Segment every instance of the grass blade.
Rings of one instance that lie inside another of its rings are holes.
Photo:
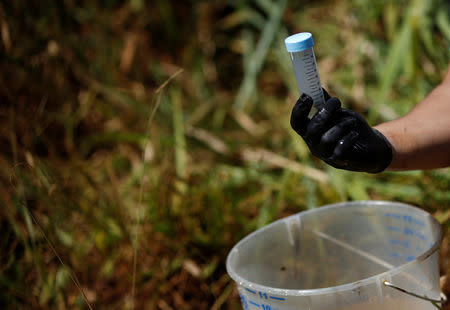
[[[83,300],[90,310],[92,310],[93,309],[75,273],[72,272],[64,262],[61,257],[58,253],[53,245],[53,244],[48,237],[43,228],[37,220],[33,215],[31,211],[27,208],[27,206],[23,204],[24,205],[22,205],[24,209],[28,214],[36,225],[46,241],[50,248],[53,253],[57,258],[62,267],[69,271],[70,277],[73,282],[77,287],[82,296]]]
[[[134,309],[134,304],[136,292],[136,283],[137,263],[137,259],[139,238],[139,234],[141,223],[141,217],[140,208],[142,201],[145,179],[145,170],[141,176],[139,191],[138,204],[137,203],[136,214],[137,222],[136,226],[135,237],[133,246],[134,250],[133,255],[132,283],[131,302],[131,309]],[[149,131],[155,115],[161,101],[162,91],[168,84],[172,80],[177,76],[182,73],[183,69],[180,69],[167,79],[155,92],[158,96],[156,97],[156,101],[153,109],[148,119],[146,131],[147,135],[149,135]],[[148,147],[146,145],[142,154],[142,162],[145,163],[145,151]]]
[[[170,93],[171,101],[172,105],[173,121],[173,131],[175,147],[175,164],[177,176],[182,179],[186,178],[187,172],[187,161],[186,146],[184,124],[183,110],[182,107],[181,93],[179,89],[172,89]]]
[[[244,109],[247,105],[250,98],[255,91],[257,77],[262,68],[269,49],[278,32],[284,10],[288,0],[281,0],[273,9],[269,18],[262,31],[261,37],[255,49],[255,51],[250,59],[248,65],[244,64],[245,72],[244,77],[234,102],[233,107],[237,109]]]
[[[382,70],[380,70],[378,93],[374,103],[376,108],[370,109],[368,118],[369,122],[373,122],[377,115],[376,114],[377,110],[380,110],[376,106],[385,102],[388,96],[390,90],[394,84],[397,76],[401,69],[401,65],[404,63],[405,55],[407,55],[411,45],[412,33],[412,29],[408,22],[404,22],[395,42],[389,51],[386,62]]]
[[[437,26],[438,26],[441,32],[446,38],[449,42],[450,40],[450,25],[449,12],[444,10],[442,10],[438,12],[436,19]]]

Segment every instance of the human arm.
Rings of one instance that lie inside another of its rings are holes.
[[[373,128],[356,112],[342,108],[339,100],[326,94],[326,105],[310,120],[306,117],[313,102],[309,96],[302,96],[295,105],[291,117],[291,126],[305,141],[313,154],[333,166],[340,169],[377,173],[386,169],[393,170],[405,170],[438,168],[450,165],[450,69],[444,81],[407,115],[399,119],[381,124]]]
[[[393,150],[393,158],[388,170],[404,170],[440,168],[450,166],[450,71],[449,69],[443,82],[438,86],[422,101],[406,115],[401,118],[375,126],[374,128],[381,132],[391,143]]]

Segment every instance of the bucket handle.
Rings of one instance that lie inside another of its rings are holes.
[[[383,284],[386,286],[392,288],[409,295],[425,300],[436,303],[445,303],[447,300],[447,298],[445,294],[441,292],[440,295],[440,299],[434,299],[419,295],[415,293],[408,291],[407,290],[397,286],[385,280],[384,279]]]

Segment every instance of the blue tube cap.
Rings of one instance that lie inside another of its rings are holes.
[[[311,33],[307,32],[301,32],[303,33],[298,33],[290,36],[285,39],[285,43],[287,51],[290,52],[299,52],[307,49],[313,46],[314,44],[313,38]]]

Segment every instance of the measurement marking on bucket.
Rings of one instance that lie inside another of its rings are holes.
[[[258,308],[260,308],[264,310],[276,310],[278,309],[271,306],[272,305],[264,304],[259,304],[250,300],[249,303],[254,306]]]
[[[404,222],[410,223],[423,227],[425,227],[425,223],[422,221],[415,218],[410,215],[405,214],[391,213],[387,212],[389,213],[385,213],[386,218],[387,217],[390,217],[396,219],[402,220],[402,218]]]
[[[397,227],[389,226],[386,228],[390,231],[401,232],[401,228]]]
[[[408,227],[404,227],[403,230],[399,227],[391,226],[387,226],[387,230],[390,231],[394,232],[403,233],[404,235],[413,237],[414,236],[422,240],[422,241],[426,241],[426,239],[425,235],[412,229]]]
[[[401,256],[399,254],[394,252],[395,253],[390,253],[390,256],[395,258],[399,258]]]
[[[426,239],[426,237],[424,235],[417,232],[415,232],[415,236],[420,238],[421,239],[425,241]]]
[[[401,219],[401,215],[400,214],[386,213],[385,216],[394,218],[399,219]]]
[[[256,291],[250,290],[252,289],[245,288],[245,290],[253,294],[256,294]]]
[[[397,258],[402,258],[409,262],[410,261],[414,260],[416,257],[413,255],[409,255],[403,256],[395,252],[391,252],[393,253],[390,253],[390,257]]]
[[[252,290],[247,288],[245,288],[245,290],[257,296],[259,296],[260,299],[266,300],[268,299],[280,301],[285,301],[286,299],[282,297],[272,296],[267,294],[267,293],[259,291]]]
[[[405,236],[406,235],[414,236],[414,231],[411,229],[407,227],[405,227],[403,233],[404,231]]]
[[[254,302],[250,300],[249,299],[249,303],[257,307],[260,307],[260,304]]]
[[[389,242],[394,245],[398,245],[403,246],[407,248],[409,248],[409,241],[404,241],[395,239],[391,239]]]
[[[247,310],[248,308],[248,304],[244,295],[239,294],[241,299],[241,302],[244,308],[244,310]]]

